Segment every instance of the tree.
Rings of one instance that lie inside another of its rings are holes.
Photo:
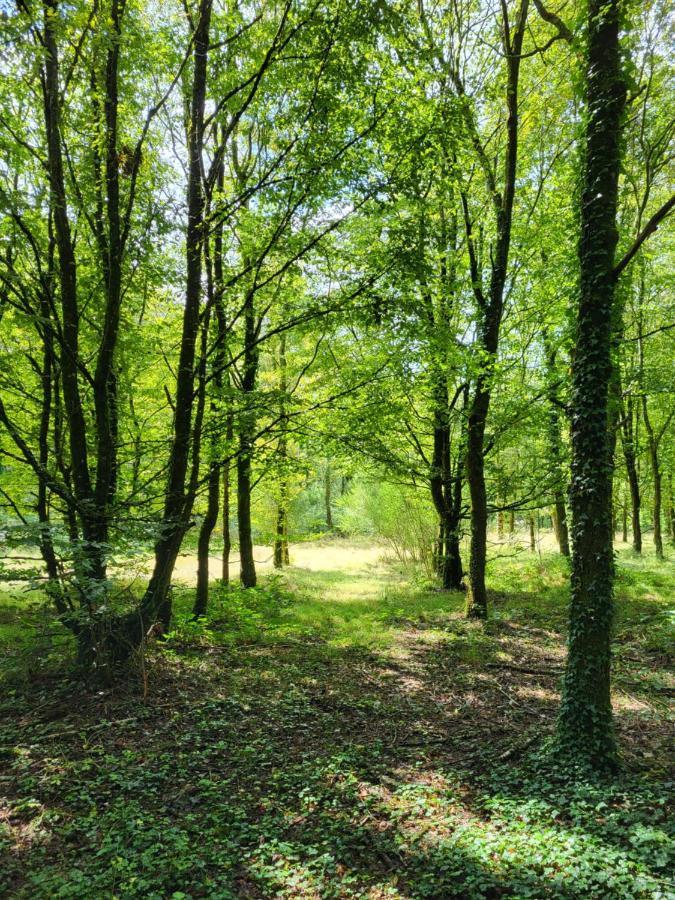
[[[572,366],[571,428],[572,440],[572,471],[570,491],[573,542],[569,644],[558,730],[559,746],[570,755],[599,768],[613,765],[616,756],[610,695],[610,639],[613,614],[613,541],[611,511],[612,464],[608,428],[608,396],[611,373],[611,332],[616,283],[614,254],[618,238],[616,219],[621,151],[621,133],[626,92],[621,63],[619,0],[589,0],[585,96],[586,108],[583,185],[581,196],[579,254],[580,274],[575,345]]]

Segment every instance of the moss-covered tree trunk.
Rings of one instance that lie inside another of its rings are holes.
[[[625,89],[620,60],[618,0],[589,0],[587,44],[585,153],[579,250],[580,275],[575,346],[572,367],[571,429],[572,441],[571,505],[573,544],[568,654],[558,726],[558,746],[565,754],[599,769],[615,763],[615,753],[610,695],[610,638],[613,614],[613,547],[611,525],[612,465],[608,427],[608,394],[612,368],[611,361],[612,310],[615,292],[614,258],[617,239],[616,217],[622,120],[625,101]]]

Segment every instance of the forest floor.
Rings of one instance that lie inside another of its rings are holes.
[[[624,770],[611,780],[574,779],[548,766],[544,746],[554,727],[564,653],[567,588],[566,562],[555,554],[500,551],[490,567],[492,618],[486,626],[463,620],[463,594],[435,591],[421,576],[381,560],[382,548],[333,543],[314,547],[312,562],[292,550],[295,565],[280,576],[267,575],[253,592],[215,590],[208,622],[190,622],[191,588],[176,588],[176,630],[136,659],[132,670],[106,684],[78,679],[62,662],[67,641],[36,598],[0,594],[0,673],[4,678],[0,715],[0,896],[42,898],[422,898],[675,897],[667,803],[673,794],[671,718],[674,565],[619,552],[613,698]]]

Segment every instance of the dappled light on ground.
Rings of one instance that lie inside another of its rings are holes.
[[[667,702],[674,682],[662,665],[668,646],[664,569],[622,562],[615,681],[615,710],[626,771],[612,782],[562,779],[545,764],[545,741],[555,723],[564,653],[565,591],[559,557],[525,561],[520,556],[494,564],[494,617],[484,626],[463,620],[463,594],[439,592],[391,564],[360,560],[344,570],[293,567],[255,592],[217,596],[209,621],[198,626],[189,621],[191,590],[177,591],[177,627],[165,642],[153,645],[124,682],[81,684],[63,672],[12,682],[3,710],[0,839],[4,861],[0,891],[17,897],[422,898],[667,897],[669,885]]]

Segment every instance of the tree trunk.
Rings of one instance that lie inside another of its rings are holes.
[[[253,549],[251,517],[251,474],[255,420],[255,414],[253,406],[258,364],[258,353],[256,343],[257,334],[255,317],[254,292],[252,288],[247,292],[244,304],[244,355],[242,385],[242,410],[239,420],[239,450],[236,467],[237,473],[237,500],[240,558],[240,580],[243,587],[248,588],[255,587],[257,582]]]
[[[666,513],[667,533],[671,544],[675,545],[675,506],[673,492],[673,484],[672,473],[668,472],[668,484]]]
[[[216,426],[224,406],[228,404],[227,424],[228,456],[230,451],[231,429],[231,416],[229,412],[229,397],[225,387],[230,383],[225,371],[228,326],[224,301],[223,254],[223,223],[220,219],[213,230],[213,254],[208,236],[203,240],[204,258],[206,267],[209,308],[215,311],[215,329],[214,344],[212,348],[214,373],[210,405],[211,427],[209,434],[209,466],[207,482],[207,508],[199,533],[197,558],[198,562],[196,595],[193,612],[196,619],[207,613],[209,591],[209,561],[211,537],[218,520],[220,497],[220,476],[221,464],[218,458],[220,448]],[[205,325],[203,335],[203,360],[200,369],[200,383],[203,388],[208,340],[208,325]],[[222,194],[224,187],[224,164],[221,157],[216,170],[216,185],[218,192]],[[212,211],[212,193],[209,192],[205,206],[205,219],[209,221]],[[229,492],[229,484],[224,488],[224,495]],[[218,132],[216,127],[214,136],[217,142]]]
[[[556,369],[557,349],[552,342],[548,332],[544,331],[543,340],[547,366],[547,384],[548,422],[547,435],[552,474],[554,481],[554,530],[561,554],[570,557],[569,539],[565,501],[565,493],[567,478],[563,461],[563,442],[561,434],[561,405],[559,393],[559,381]]]
[[[247,588],[256,587],[257,580],[253,550],[251,515],[251,440],[248,434],[243,430],[240,434],[239,452],[236,465],[237,477],[237,505],[240,559],[240,580],[243,587]]]
[[[188,125],[188,161],[186,259],[186,288],[178,366],[173,436],[161,531],[155,546],[155,560],[153,572],[140,605],[125,615],[102,618],[87,625],[78,636],[78,654],[81,664],[90,665],[95,662],[108,664],[126,659],[144,640],[149,628],[158,621],[168,628],[171,612],[170,584],[175,563],[191,514],[198,477],[199,455],[197,446],[203,413],[204,391],[200,390],[198,410],[195,418],[193,456],[190,483],[186,484],[193,434],[192,414],[195,391],[195,356],[200,322],[203,238],[204,234],[204,198],[202,180],[203,130],[211,8],[211,0],[200,0],[199,15],[194,36],[193,49],[194,60],[190,114]]]
[[[611,525],[612,464],[608,428],[608,395],[612,368],[611,359],[612,317],[615,290],[614,257],[617,240],[616,215],[620,161],[621,125],[625,101],[625,90],[620,61],[618,0],[590,0],[587,43],[585,156],[581,213],[579,301],[576,338],[572,369],[571,427],[572,431],[572,474],[570,494],[573,528],[573,545],[568,653],[558,725],[558,747],[570,758],[597,768],[614,767],[616,755],[610,695],[610,640],[613,611],[613,548]]]
[[[332,476],[330,463],[327,459],[326,464],[324,478],[324,493],[326,520],[326,526],[329,531],[333,531],[332,502]]]
[[[461,444],[458,449],[454,472],[452,467],[449,396],[445,372],[440,371],[437,375],[434,393],[434,446],[430,476],[430,486],[432,499],[439,518],[439,535],[437,548],[436,567],[443,589],[458,590],[462,589],[463,570],[460,552],[460,535],[463,476],[462,458],[465,450]],[[466,390],[463,394],[466,401]]]
[[[487,500],[484,471],[484,458],[483,451],[485,426],[490,399],[489,392],[476,388],[469,417],[468,426],[466,468],[471,505],[470,560],[469,565],[469,586],[467,596],[467,617],[486,620],[488,612],[485,578],[487,555],[487,527],[488,523]]]
[[[564,557],[570,557],[569,535],[568,531],[566,510],[564,496],[560,493],[556,494],[554,509],[555,513],[555,530],[560,552]]]
[[[504,511],[500,510],[497,515],[497,529],[498,539],[502,541],[504,534]]]
[[[657,559],[661,560],[664,558],[661,525],[662,481],[659,458],[659,444],[666,427],[657,435],[654,429],[649,415],[647,394],[644,389],[644,356],[642,314],[642,305],[644,293],[644,277],[642,277],[639,300],[640,306],[638,317],[638,343],[639,365],[639,378],[642,391],[641,395],[643,420],[645,425],[653,482],[653,512],[654,546]]]
[[[628,515],[626,499],[624,494],[622,509],[622,542],[627,544],[628,536]]]
[[[515,22],[510,26],[507,20],[507,5],[503,4],[504,16],[502,39],[507,68],[506,79],[506,104],[507,110],[503,189],[500,193],[496,186],[495,174],[483,147],[479,155],[495,210],[496,239],[491,255],[491,271],[489,293],[485,298],[480,282],[478,264],[470,226],[468,207],[463,199],[472,281],[480,313],[479,340],[481,364],[468,414],[466,472],[471,502],[471,525],[469,579],[466,613],[469,618],[486,619],[488,612],[485,578],[487,555],[487,498],[484,470],[484,454],[485,432],[491,397],[491,382],[498,349],[500,324],[503,312],[504,292],[507,278],[517,169],[519,125],[518,92],[522,46],[529,4],[528,0],[521,0]],[[480,145],[480,140],[476,134],[474,143]]]
[[[648,414],[648,404],[646,394],[642,393],[642,402],[643,418],[645,425],[645,429],[647,433],[650,462],[652,471],[653,489],[653,515],[654,545],[657,558],[661,560],[664,558],[663,543],[661,528],[662,480],[658,450],[658,441]]]
[[[273,560],[275,568],[281,568],[289,563],[288,532],[288,518],[286,506],[286,501],[282,501],[278,506],[276,524],[276,529]],[[285,492],[285,486],[282,486],[282,492]]]
[[[231,516],[231,467],[229,455],[233,437],[233,417],[231,409],[228,409],[226,431],[228,455],[223,467],[222,523],[223,541],[222,554],[222,568],[221,577],[224,585],[229,585],[230,577],[230,557],[232,544],[230,520]]]
[[[101,519],[102,509],[95,504],[89,467],[86,424],[79,382],[79,326],[80,314],[78,304],[77,266],[68,213],[69,206],[64,173],[61,128],[61,93],[59,71],[59,56],[55,29],[59,19],[58,0],[44,0],[44,110],[47,145],[47,164],[50,187],[50,208],[53,214],[55,240],[58,251],[58,278],[60,291],[62,322],[60,341],[60,364],[74,491],[82,527],[82,540],[76,547],[76,568],[81,596],[85,605],[91,608],[104,599],[106,583],[105,519]]]
[[[634,553],[642,553],[642,539],[640,515],[641,509],[641,501],[634,440],[633,413],[632,396],[629,395],[621,413],[621,428],[622,444],[631,500],[631,517]]]
[[[218,463],[212,460],[209,467],[207,509],[201,524],[198,540],[197,557],[197,581],[196,594],[193,612],[195,617],[204,616],[207,611],[209,591],[209,562],[210,540],[218,519],[220,486],[220,471]]]

